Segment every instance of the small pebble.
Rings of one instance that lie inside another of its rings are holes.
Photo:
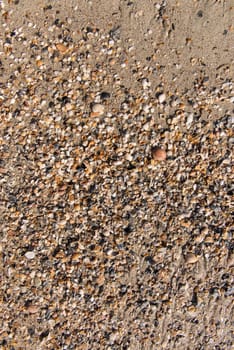
[[[34,259],[35,255],[36,254],[32,251],[29,251],[25,253],[25,257],[30,260],[33,259]]]
[[[68,47],[63,44],[59,43],[55,45],[57,46],[56,47],[59,52],[63,54],[64,54],[68,51]]]
[[[191,125],[193,121],[193,113],[190,113],[188,117],[186,122],[186,126],[189,128]]]
[[[152,155],[154,160],[159,161],[167,160],[166,159],[166,151],[158,147],[154,147],[152,150]]]
[[[34,314],[38,312],[39,311],[39,307],[35,305],[30,305],[27,309],[28,312],[32,314]]]
[[[92,116],[100,116],[104,114],[105,109],[104,105],[97,103],[93,105],[92,108]]]
[[[191,264],[193,264],[197,262],[198,261],[198,257],[195,255],[191,253],[188,253],[185,257],[185,259],[186,263]]]
[[[163,93],[159,95],[158,98],[160,104],[162,104],[166,99],[166,95]]]

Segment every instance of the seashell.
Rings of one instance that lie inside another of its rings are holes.
[[[157,161],[161,161],[166,160],[166,152],[165,150],[158,147],[153,147],[152,152],[153,159]]]

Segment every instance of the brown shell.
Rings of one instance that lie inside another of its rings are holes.
[[[162,161],[166,160],[166,152],[165,150],[158,147],[154,147],[152,150],[152,156],[154,160],[158,161]]]

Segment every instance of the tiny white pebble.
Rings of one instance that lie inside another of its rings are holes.
[[[191,125],[193,121],[193,113],[190,113],[188,116],[186,123],[186,126],[189,128]]]
[[[32,251],[29,251],[25,253],[25,257],[28,259],[34,259],[35,255],[36,254]]]
[[[158,98],[160,104],[162,104],[166,99],[166,95],[163,93],[159,95]]]

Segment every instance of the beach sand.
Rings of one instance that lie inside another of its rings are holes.
[[[130,1],[120,0],[84,1],[0,0],[0,233],[1,274],[0,295],[0,348],[12,350],[78,349],[85,350],[230,350],[233,345],[233,292],[232,181],[234,89],[234,0],[219,1],[211,0],[142,0]]]

